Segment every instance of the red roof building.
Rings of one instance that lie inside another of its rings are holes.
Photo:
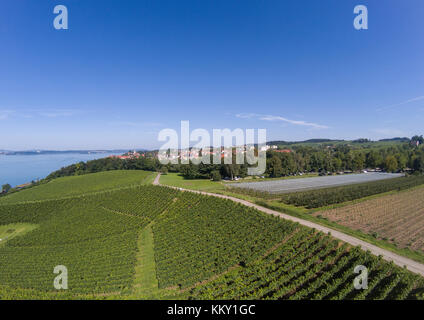
[[[293,151],[289,149],[283,149],[281,150],[274,150],[274,152],[283,153],[290,153]]]

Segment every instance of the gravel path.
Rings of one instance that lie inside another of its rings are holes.
[[[423,264],[381,248],[364,241],[330,228],[305,220],[295,217],[273,210],[263,207],[245,200],[225,195],[193,190],[185,189],[177,187],[162,185],[165,186],[183,191],[196,193],[230,200],[256,209],[265,213],[280,217],[284,219],[299,223],[300,224],[326,233],[330,232],[333,237],[355,246],[360,246],[363,250],[368,250],[373,254],[377,256],[380,255],[387,261],[392,261],[397,265],[401,267],[406,266],[410,271],[424,276],[424,264]],[[155,185],[159,185],[160,174],[158,174],[153,183]]]

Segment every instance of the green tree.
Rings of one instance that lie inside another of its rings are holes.
[[[6,192],[5,193],[9,192],[10,188],[11,190],[11,185],[9,184],[6,184],[2,185],[2,192]]]
[[[413,162],[413,169],[416,171],[424,172],[424,155],[420,155],[415,158]]]
[[[163,166],[161,167],[160,167],[159,171],[160,173],[165,175],[168,174],[168,170],[169,171],[167,166]]]
[[[353,170],[358,171],[358,170],[362,170],[364,167],[365,161],[365,157],[363,153],[356,153],[353,158]]]
[[[342,160],[340,158],[336,157],[335,156],[332,160],[332,167],[333,167],[335,171],[340,171],[342,168]]]
[[[395,172],[398,168],[398,163],[395,157],[391,155],[390,155],[386,157],[384,164],[385,170],[389,172]]]
[[[373,150],[366,155],[366,166],[369,168],[376,168],[381,166],[383,161],[381,156],[377,151]]]
[[[282,162],[278,156],[276,155],[275,155],[268,161],[267,166],[268,164],[268,173],[269,173],[271,177],[280,177],[283,173]]]
[[[80,163],[75,164],[75,170],[74,175],[80,175],[84,174],[85,165],[84,162],[80,162]]]
[[[193,179],[198,178],[198,166],[196,166],[192,164],[188,164],[181,166],[181,172],[183,176],[187,179]]]
[[[211,177],[213,181],[221,181],[221,175],[219,171],[217,170],[215,170],[211,172]]]
[[[416,135],[412,137],[411,140],[413,142],[419,142],[419,144],[423,144],[424,143],[424,139],[423,135],[420,136]]]
[[[406,156],[402,154],[397,154],[396,157],[398,164],[398,166],[401,170],[406,168],[407,166],[407,164],[408,160]]]

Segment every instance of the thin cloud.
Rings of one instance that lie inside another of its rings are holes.
[[[8,118],[9,118],[10,115],[14,113],[14,111],[12,110],[0,110],[0,120],[4,120]]]
[[[378,111],[382,111],[393,108],[404,105],[414,102],[422,100],[424,100],[424,96],[417,96],[419,97],[412,98],[402,102],[395,104],[381,107],[376,110]]]
[[[263,115],[252,113],[241,113],[236,115],[236,117],[246,119],[256,118],[263,121],[278,121],[288,123],[294,125],[311,127],[317,129],[326,129],[330,128],[328,126],[310,122],[299,120],[294,120],[286,118],[281,116],[269,115]]]
[[[68,109],[62,110],[58,109],[56,110],[52,110],[40,111],[39,110],[38,115],[45,117],[51,118],[62,117],[68,117],[73,116],[81,112],[78,110],[74,110]]]
[[[249,119],[257,117],[260,117],[261,115],[253,113],[238,113],[240,114],[236,114],[237,119],[238,118]]]
[[[158,122],[141,122],[123,121],[113,121],[108,123],[111,125],[116,126],[135,127],[156,127],[163,126],[163,124]]]
[[[289,123],[294,125],[307,126],[308,126],[319,129],[325,129],[329,128],[328,126],[304,121],[297,120],[293,120],[289,119],[279,116],[263,116],[265,117],[261,117],[260,120],[271,121],[281,121]]]

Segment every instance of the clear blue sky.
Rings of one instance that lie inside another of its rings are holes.
[[[277,1],[265,0],[128,1],[124,0],[21,0],[0,2],[0,149],[34,149],[153,148],[162,145],[157,140],[158,130],[165,128],[179,128],[180,120],[190,120],[191,128],[267,128],[267,139],[300,140],[312,138],[382,138],[423,134],[424,110],[424,1],[420,0],[342,0]],[[356,31],[353,27],[353,8],[359,4],[367,5],[369,12],[369,30]],[[69,30],[53,29],[53,7],[59,4],[67,5],[69,13]]]

